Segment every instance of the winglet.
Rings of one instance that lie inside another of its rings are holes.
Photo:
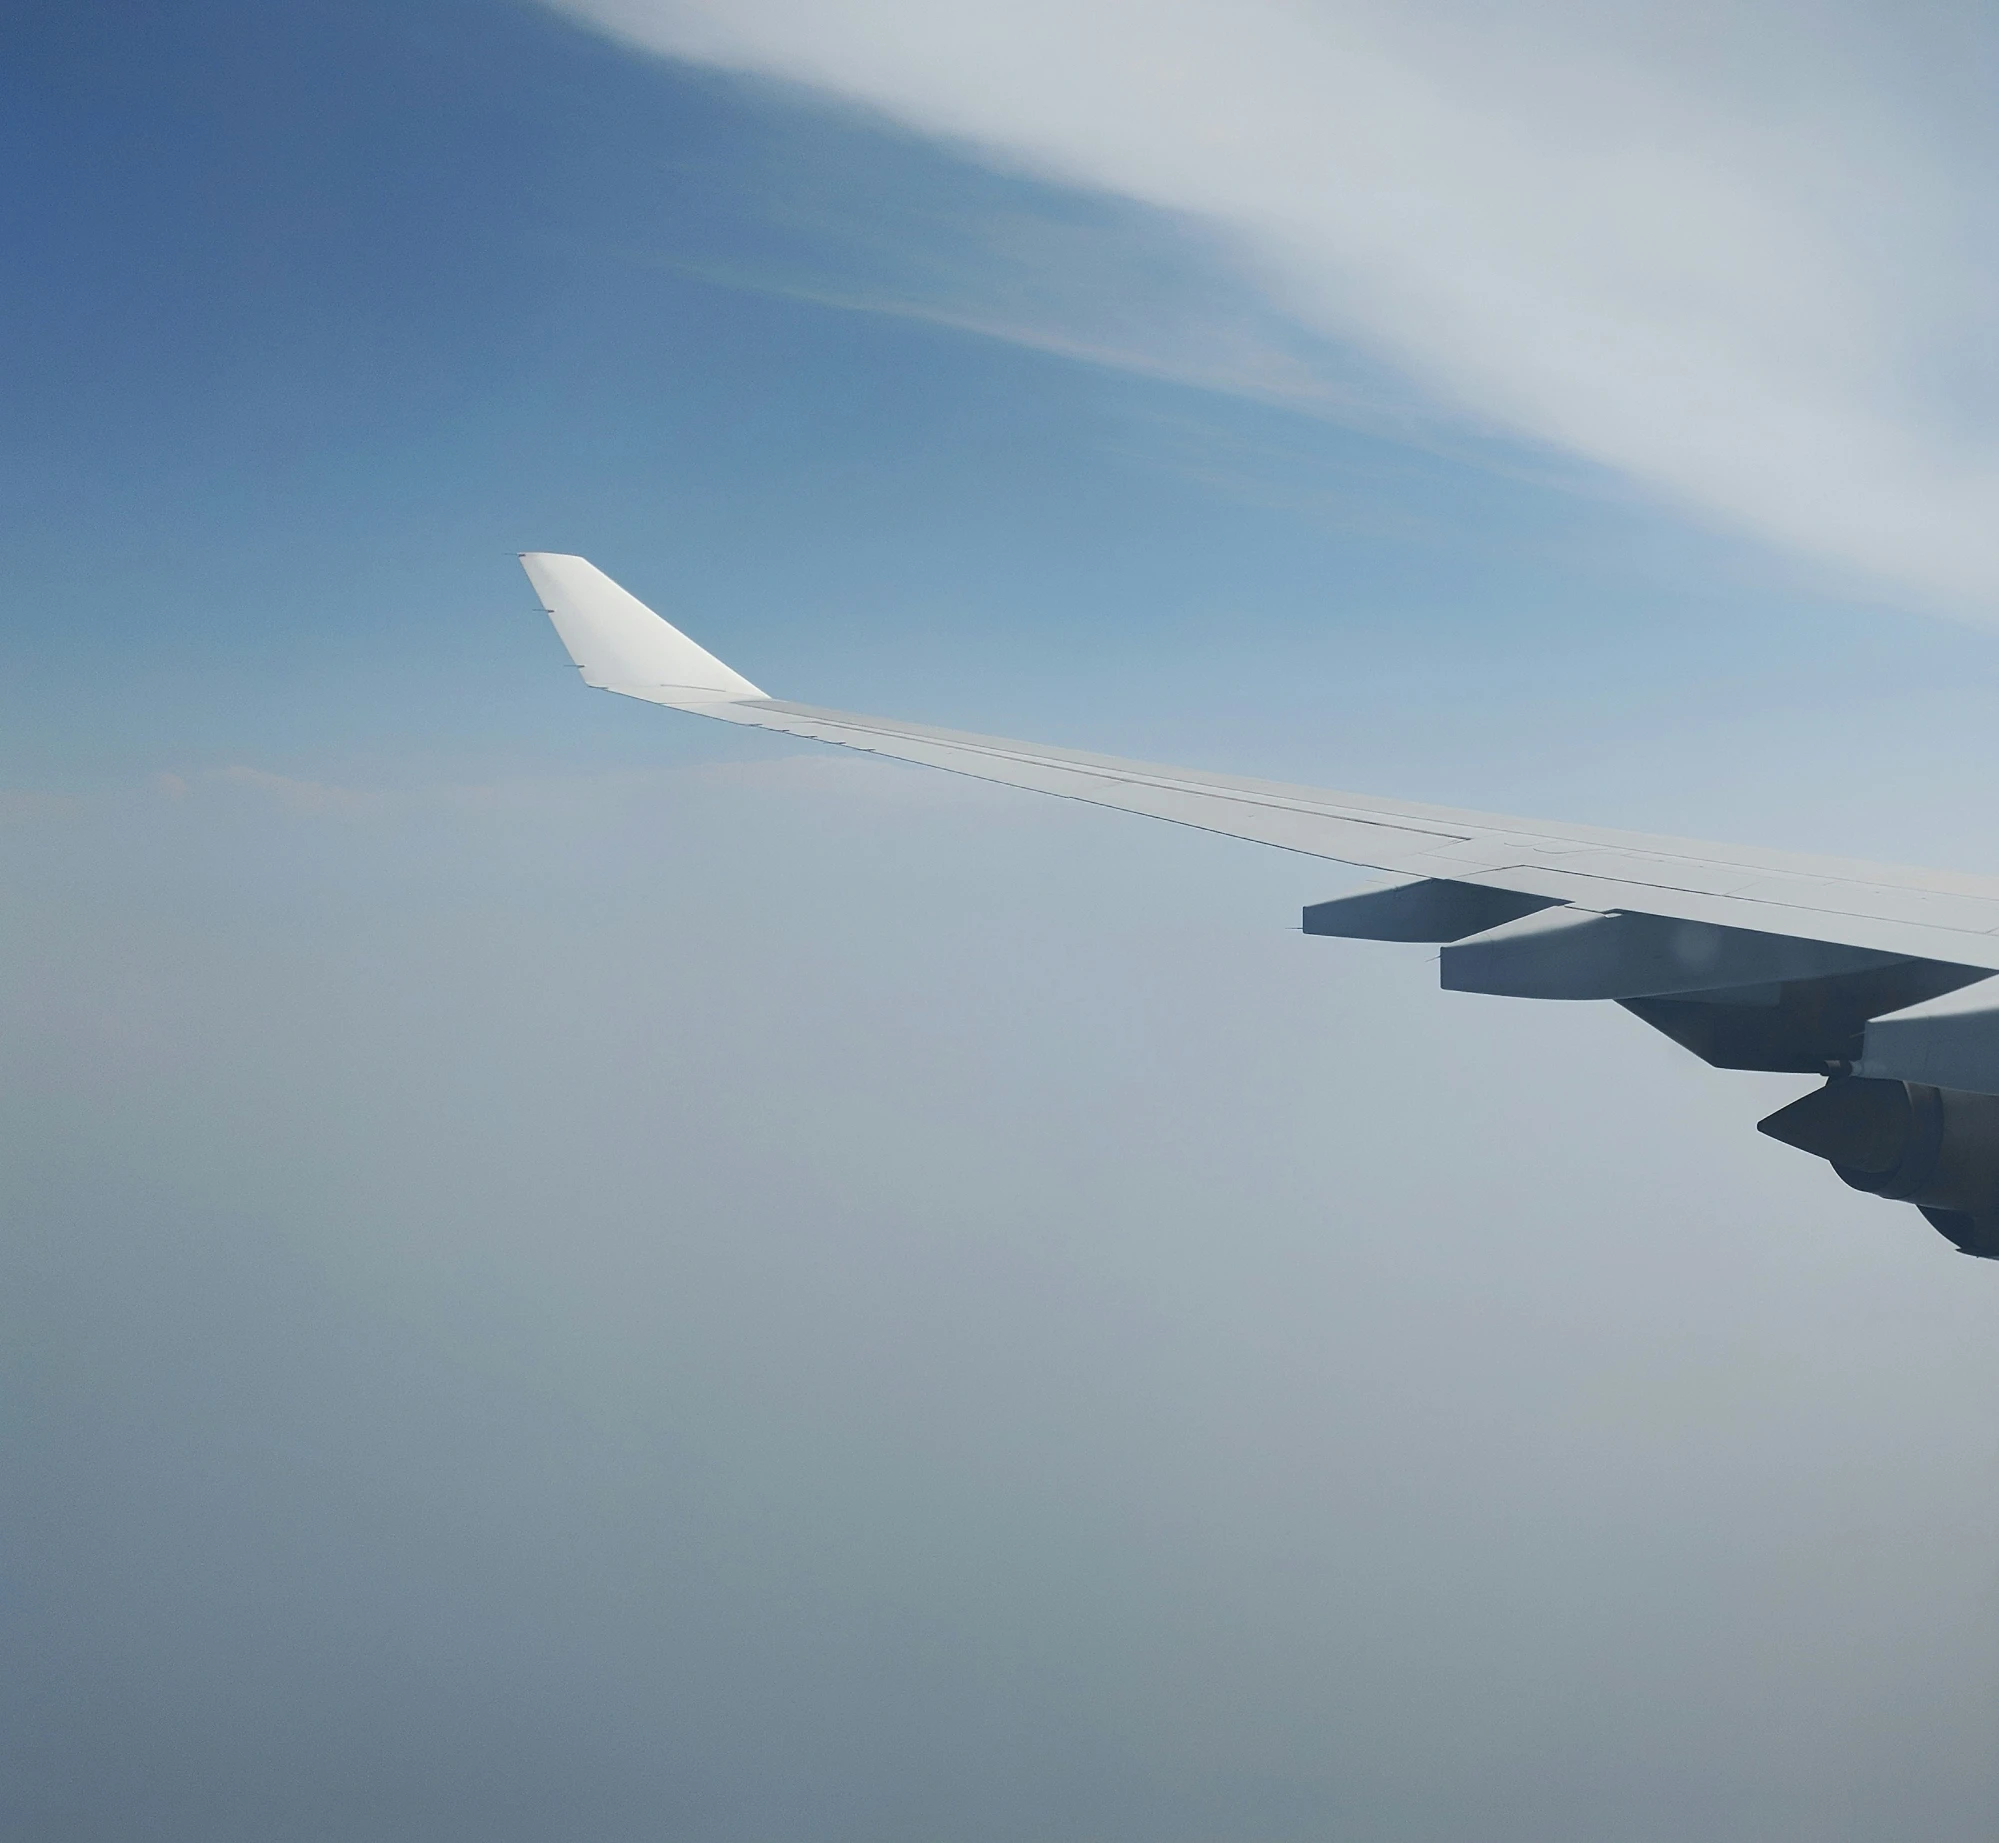
[[[582,557],[553,553],[521,553],[520,562],[586,684],[670,704],[697,704],[765,696],[760,689],[694,643]]]

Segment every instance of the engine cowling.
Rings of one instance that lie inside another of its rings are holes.
[[[1914,1204],[1940,1232],[1967,1253],[1999,1259],[1999,1096],[1870,1077],[1839,1077],[1758,1123],[1760,1132],[1827,1160],[1844,1183],[1869,1193]]]

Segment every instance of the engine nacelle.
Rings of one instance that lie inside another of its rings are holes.
[[[1999,1096],[1868,1077],[1841,1077],[1759,1122],[1759,1131],[1829,1161],[1840,1178],[1855,1189],[1916,1205],[1941,1233],[1967,1253],[1999,1259]]]

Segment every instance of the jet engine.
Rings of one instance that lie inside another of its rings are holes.
[[[1914,1204],[1941,1233],[1966,1253],[1999,1260],[1999,1096],[1874,1077],[1842,1076],[1759,1122],[1762,1133],[1829,1161],[1838,1177],[1855,1189]]]

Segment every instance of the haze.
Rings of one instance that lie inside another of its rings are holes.
[[[531,546],[586,553],[775,695],[1337,787],[1978,870],[1999,862],[1979,199],[1993,176],[1965,76],[1992,48],[1970,14],[1635,16],[1568,49],[1568,15],[1529,8],[1482,64],[1448,10],[1249,9],[1072,7],[1026,69],[963,49],[998,10],[597,6],[28,7],[8,37],[0,454],[11,563],[0,687],[0,1571],[0,1826],[21,1839],[1270,1839],[1978,1840],[1999,1819],[1995,1272],[1752,1131],[1800,1081],[1714,1073],[1616,1011],[1440,994],[1428,953],[1305,939],[1297,909],[1352,885],[1310,860],[726,731],[580,690],[513,560]],[[1283,33],[1435,117],[1384,113],[1394,238],[1354,230],[1386,193],[1256,189],[1315,97],[1348,98]],[[1538,242],[1431,163],[1464,121],[1497,121],[1539,184]],[[1214,47],[1261,47],[1175,94],[1213,102],[1203,194],[1158,176],[1160,67],[1205,72]],[[1612,185],[1599,161],[1661,121],[1692,192]],[[1562,114],[1603,68],[1647,75],[1608,127]],[[1597,206],[1626,216],[1609,270],[1573,266]],[[1630,310],[1662,273],[1696,278],[1648,333]],[[1573,357],[1552,380],[1516,335],[1534,323]],[[1656,334],[1660,368],[1610,375]]]

